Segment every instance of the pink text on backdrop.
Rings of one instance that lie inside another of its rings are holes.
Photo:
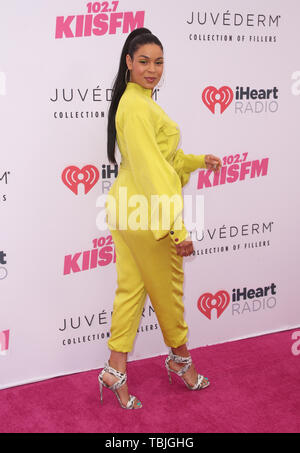
[[[63,38],[86,37],[93,35],[100,36],[107,34],[116,34],[118,29],[121,29],[123,34],[133,30],[144,26],[145,11],[128,11],[126,12],[119,12],[107,14],[102,13],[94,15],[92,14],[64,16],[60,16],[56,17],[55,39],[59,39]]]
[[[71,273],[75,273],[87,270],[93,269],[99,266],[106,266],[113,262],[114,264],[116,261],[116,256],[114,244],[111,235],[106,237],[102,237],[97,240],[93,240],[94,247],[93,249],[75,253],[74,255],[70,254],[64,257],[64,267],[63,274],[66,275]]]
[[[267,175],[268,169],[269,158],[262,158],[264,159],[237,163],[233,163],[232,165],[223,165],[219,171],[214,173],[210,170],[201,170],[198,174],[198,178],[197,189],[201,189],[205,187],[210,187],[240,181],[247,179],[247,177],[251,179]],[[212,173],[213,175],[211,180]]]

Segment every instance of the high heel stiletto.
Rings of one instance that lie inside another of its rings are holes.
[[[184,382],[187,387],[191,390],[198,390],[203,389],[209,386],[211,384],[210,383],[207,378],[199,374],[198,375],[197,381],[194,386],[189,385],[184,379],[183,376],[188,370],[191,367],[192,363],[192,359],[189,355],[189,357],[183,357],[176,355],[171,351],[170,351],[168,356],[166,359],[165,364],[168,374],[170,385],[172,382],[171,376],[171,372],[172,372],[178,375]],[[170,360],[174,361],[176,363],[180,363],[185,364],[179,371],[173,370],[169,365]],[[207,381],[207,383],[202,382],[205,378]]]
[[[134,407],[134,400],[137,399],[135,396],[129,394],[129,399],[126,405],[123,404],[118,393],[117,394],[117,390],[126,383],[127,379],[127,373],[123,373],[111,367],[106,363],[103,369],[99,375],[98,379],[100,387],[100,391],[101,405],[103,402],[103,386],[113,391],[117,398],[119,402],[121,407],[125,409],[138,409],[142,407],[141,402],[137,400],[138,402],[137,407]],[[120,379],[114,383],[114,384],[110,386],[106,384],[103,380],[103,376],[105,372],[109,373]]]

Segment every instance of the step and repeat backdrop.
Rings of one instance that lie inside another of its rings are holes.
[[[183,190],[184,196],[203,198],[204,226],[194,237],[194,255],[184,259],[185,282],[184,289],[185,316],[189,327],[189,349],[298,327],[300,323],[298,292],[299,270],[299,185],[300,93],[299,24],[300,6],[298,0],[226,1],[226,8],[220,0],[188,0],[184,2],[133,0],[94,2],[79,0],[11,0],[0,5],[0,319],[0,389],[58,376],[102,367],[109,356],[107,342],[116,287],[116,253],[109,230],[99,230],[99,221],[103,216],[103,200],[118,174],[119,165],[109,164],[106,153],[106,127],[113,80],[117,71],[122,47],[128,34],[135,28],[146,26],[163,42],[165,61],[164,76],[153,98],[181,128],[180,146],[186,154],[215,154],[223,160],[222,170],[215,174],[204,169],[196,170]],[[147,297],[133,351],[129,355],[129,361],[168,353],[151,302]]]

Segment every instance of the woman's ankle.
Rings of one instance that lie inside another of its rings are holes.
[[[127,358],[127,353],[123,353],[114,351],[111,351],[111,353],[110,357],[108,361],[109,366],[121,372],[121,373],[125,373],[126,372]]]
[[[186,346],[186,344],[185,344],[175,348],[171,348],[173,354],[177,355],[181,357],[189,357],[190,355],[190,354]]]

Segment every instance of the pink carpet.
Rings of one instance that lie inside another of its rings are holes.
[[[97,378],[99,370],[80,373],[16,387],[0,391],[0,432],[5,433],[140,433],[291,433],[300,431],[300,357],[292,354],[292,330],[263,336],[195,349],[190,352],[200,372],[209,377],[211,384],[208,388],[197,392],[189,391],[175,376],[170,386],[164,364],[165,356],[128,363],[129,381],[129,390],[143,401],[143,406],[141,410],[128,411],[120,408],[114,395],[109,390],[104,389],[104,405],[100,406],[100,396]]]

